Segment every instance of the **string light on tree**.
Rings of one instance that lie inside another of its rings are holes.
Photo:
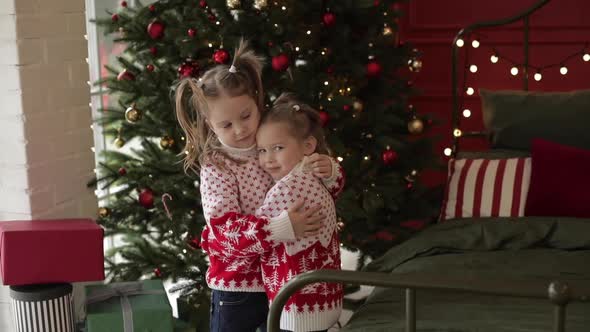
[[[590,61],[590,54],[586,53],[582,56],[583,61],[587,62]]]
[[[496,63],[498,63],[499,59],[500,58],[496,55],[494,54],[490,57],[490,61],[495,64]]]
[[[541,81],[542,77],[542,76],[541,72],[536,72],[534,75],[535,82],[536,81]]]
[[[468,109],[464,109],[462,114],[464,114],[462,115],[466,118],[469,118],[471,115],[471,111]]]
[[[463,47],[465,43],[463,39],[459,38],[458,40],[457,38],[456,45],[458,47]]]
[[[478,69],[478,67],[477,66],[473,64],[474,65],[471,65],[469,69],[472,73],[476,73]]]
[[[469,95],[473,95],[475,91],[474,88],[470,87],[469,86],[466,90],[466,94]]]
[[[472,47],[474,48],[478,48],[480,46],[480,42],[476,39],[475,38],[472,42]]]
[[[451,156],[452,152],[452,149],[447,147],[448,148],[445,148],[443,152],[445,156]]]
[[[516,68],[515,66],[511,68],[510,73],[514,76],[518,75],[519,71],[517,67]]]

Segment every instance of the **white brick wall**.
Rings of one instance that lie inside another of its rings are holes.
[[[0,0],[0,220],[82,217],[95,217],[97,205],[93,190],[86,188],[86,182],[93,176],[94,154],[90,149],[93,145],[93,134],[90,128],[91,121],[88,66],[85,60],[87,54],[85,0]],[[11,331],[12,327],[6,311],[8,300],[7,288],[0,287],[0,331]]]

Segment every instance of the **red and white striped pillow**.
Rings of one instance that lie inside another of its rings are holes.
[[[523,216],[530,182],[531,170],[531,158],[510,158],[508,159],[452,159],[449,163],[449,173],[444,203],[442,207],[441,220],[445,220],[457,218],[480,217],[516,217]]]

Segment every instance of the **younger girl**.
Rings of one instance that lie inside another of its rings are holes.
[[[314,153],[328,153],[318,112],[297,100],[291,95],[283,94],[275,102],[271,110],[263,115],[257,134],[257,144],[259,161],[264,170],[271,175],[275,183],[268,193],[263,204],[257,211],[257,215],[264,215],[274,219],[288,209],[288,203],[304,197],[307,206],[320,205],[322,214],[326,216],[319,234],[294,241],[283,243],[266,251],[261,257],[263,280],[268,297],[271,302],[282,286],[294,276],[307,271],[322,269],[340,269],[340,250],[334,201],[322,183],[312,175],[304,160]],[[290,298],[282,312],[280,325],[282,329],[292,331],[315,331],[326,330],[336,323],[341,313],[343,296],[341,284],[315,283],[307,286]]]
[[[254,217],[255,211],[263,202],[266,193],[272,184],[272,178],[261,169],[258,163],[255,145],[255,137],[263,107],[263,92],[261,80],[262,60],[247,48],[246,43],[241,42],[235,54],[232,65],[218,65],[204,73],[198,81],[190,78],[182,81],[176,89],[176,116],[186,138],[184,151],[185,171],[200,169],[200,187],[203,210],[207,224],[202,233],[202,247],[209,255],[210,265],[206,275],[208,285],[212,290],[211,319],[211,331],[252,332],[265,323],[268,307],[261,276],[259,253],[252,254],[255,248],[268,249],[277,241],[317,235],[322,216],[318,213],[319,207],[303,210],[301,201],[292,203],[289,210],[273,219]],[[314,163],[319,175],[333,169],[331,161],[327,156],[322,156]],[[334,172],[328,172],[328,183],[336,191],[341,182],[334,180]]]

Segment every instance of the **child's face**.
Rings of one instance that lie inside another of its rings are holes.
[[[315,138],[312,136],[302,141],[291,135],[288,125],[283,123],[265,123],[258,128],[257,139],[257,146],[260,165],[276,181],[288,174],[306,155],[310,155],[315,149]]]
[[[210,127],[221,141],[225,144],[237,148],[248,148],[255,144],[257,128],[260,120],[260,113],[254,99],[247,95],[243,95],[235,97],[223,96],[207,101],[208,107],[207,121]]]

